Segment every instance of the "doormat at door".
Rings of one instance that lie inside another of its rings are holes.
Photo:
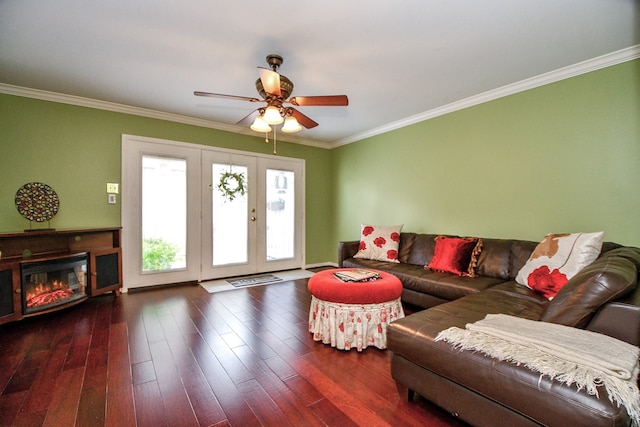
[[[226,281],[235,287],[253,286],[254,285],[270,283],[281,281],[283,280],[277,276],[271,275],[263,275],[259,276],[249,277],[244,278],[232,279]]]

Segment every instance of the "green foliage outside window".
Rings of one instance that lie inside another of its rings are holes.
[[[169,269],[176,258],[178,251],[178,247],[171,243],[165,241],[161,238],[147,238],[143,240],[143,271],[153,271]]]

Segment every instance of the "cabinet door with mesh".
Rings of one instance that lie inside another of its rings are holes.
[[[21,309],[20,282],[20,276],[18,264],[5,264],[0,266],[0,324],[19,319],[22,313]]]
[[[107,292],[114,291],[119,295],[122,284],[122,269],[121,248],[111,249],[91,252],[90,257],[90,288],[92,296],[99,295]]]

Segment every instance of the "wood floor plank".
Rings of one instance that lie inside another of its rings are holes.
[[[3,369],[0,369],[0,392],[6,389],[7,385],[12,378],[18,368],[24,360],[25,354],[7,354],[6,356],[0,357],[0,359],[3,363]]]
[[[305,406],[310,406],[324,398],[324,395],[303,377],[298,374],[297,375],[287,378],[284,382],[287,386],[298,398]]]
[[[34,420],[34,413],[36,418],[40,420],[41,425],[53,398],[55,387],[68,353],[69,344],[63,343],[52,347],[47,359],[43,364],[44,369],[40,369],[37,375],[25,401],[16,419],[16,424],[23,425],[38,425]],[[55,338],[52,341],[57,342]]]
[[[175,293],[168,292],[166,303],[173,317],[175,323],[182,335],[187,335],[197,333],[197,329],[192,319],[194,317],[199,317],[201,313],[188,297],[189,291],[197,286],[184,286],[185,295],[178,298],[175,297]]]
[[[74,328],[71,343],[65,364],[63,369],[68,370],[73,370],[77,368],[84,368],[87,359],[89,346],[92,338],[91,334],[93,330],[95,320],[94,313],[88,310],[87,307],[82,307],[78,312],[79,314],[83,308],[87,315],[83,317],[80,317]]]
[[[168,425],[165,420],[165,409],[163,405],[161,394],[156,380],[134,386],[134,396],[136,412],[136,423],[138,427],[159,427]]]
[[[63,369],[57,381],[52,400],[48,410],[44,425],[53,427],[75,425],[79,399],[81,390],[84,373],[84,367],[78,367],[71,369]]]
[[[309,362],[335,384],[357,396],[360,404],[365,406],[376,414],[383,420],[388,423],[396,422],[405,425],[422,425],[421,421],[416,419],[414,415],[408,415],[405,413],[394,413],[392,410],[398,402],[391,402],[385,399],[377,393],[371,386],[374,377],[370,377],[365,381],[359,381],[352,373],[352,366],[356,366],[357,362],[344,366],[337,364],[327,363],[328,360],[335,360],[335,357],[320,357],[320,353],[310,353],[305,356],[305,360]],[[347,358],[355,360],[366,358],[366,354],[351,352],[347,354],[340,354],[348,357],[340,357],[340,359],[347,360]],[[332,349],[334,352],[339,350]]]
[[[353,426],[374,426],[385,425],[383,424],[371,424],[359,423],[355,421],[350,417],[341,409],[328,400],[324,398],[314,403],[310,407],[323,421],[328,426],[342,426],[346,427]],[[367,423],[372,421],[367,420]]]
[[[221,334],[232,332],[232,330],[224,320],[224,313],[220,312],[220,308],[217,308],[212,304],[213,300],[197,299],[192,302],[200,309],[201,317],[206,321],[196,322],[194,318],[194,323],[199,331],[211,325],[219,334]]]
[[[188,396],[189,400],[199,424],[200,425],[209,426],[227,421],[227,418],[215,395],[207,382],[205,377],[190,349],[189,345],[197,340],[197,334],[189,334],[185,343],[170,343],[170,349],[176,361],[176,365]]]
[[[128,348],[127,326],[126,323],[111,323],[109,341],[109,354],[107,371],[108,371],[106,404],[105,425],[116,427],[126,427],[135,425],[136,418],[135,413],[131,367]]]
[[[336,385],[333,381],[314,366],[296,354],[286,346],[277,346],[276,352],[295,368],[294,369],[317,389],[330,401],[356,423],[362,423],[368,425],[375,425],[384,424],[384,421],[347,390]],[[278,339],[268,333],[264,333],[260,335],[263,339],[272,341]]]
[[[85,373],[78,408],[77,422],[82,425],[100,425],[104,424],[106,413],[106,389],[107,381],[109,349],[110,313],[106,311],[107,307],[103,304],[98,307],[91,338],[88,354],[86,360]]]
[[[281,380],[285,380],[289,378],[297,375],[297,372],[280,357],[274,353],[273,357],[267,359],[263,359],[264,361],[269,367]]]
[[[315,426],[323,425],[322,421],[318,418],[278,376],[276,373],[247,346],[234,349],[234,351],[252,373],[260,387],[267,393],[270,398],[280,409],[289,422],[294,425]],[[248,382],[240,386],[247,386]],[[254,411],[260,415],[254,408]]]
[[[232,425],[243,426],[257,426],[261,424],[242,397],[235,384],[213,353],[207,342],[201,339],[194,339],[191,345],[191,349],[194,356],[203,372],[209,385],[218,399],[222,408]]]
[[[15,372],[4,389],[2,394],[9,394],[21,391],[29,390],[32,386],[40,370],[43,366],[48,357],[48,351],[39,351],[34,353],[28,353],[21,363],[16,367]]]
[[[142,306],[142,318],[144,325],[144,329],[146,333],[146,338],[149,343],[166,340],[164,333],[159,321],[158,317],[157,308],[153,301],[149,301],[149,302]]]
[[[158,341],[150,344],[153,362],[155,368],[158,386],[165,411],[166,423],[170,426],[197,426],[198,424],[187,395],[167,341]]]
[[[106,414],[106,387],[102,384],[101,386],[83,387],[82,388],[78,404],[77,414],[75,418],[77,425],[104,425]]]
[[[16,417],[20,410],[28,394],[28,390],[25,390],[8,394],[0,394],[0,426],[14,426]]]
[[[238,388],[243,398],[263,425],[284,426],[290,426],[292,425],[285,415],[272,398],[256,380],[250,380],[239,385]]]
[[[86,361],[86,368],[83,386],[86,387],[92,387],[103,386],[106,384],[107,376],[107,368],[109,352],[108,351],[108,327],[104,327],[107,331],[107,338],[100,346],[93,346],[93,339],[89,349]]]
[[[126,323],[127,319],[127,311],[124,302],[125,298],[116,297],[115,295],[111,294],[104,294],[106,295],[100,296],[100,298],[104,297],[109,299],[111,309],[110,314],[110,319],[112,324],[121,324]]]
[[[152,360],[149,349],[149,341],[148,341],[143,319],[141,313],[127,322],[128,329],[129,345],[131,363],[138,363]]]
[[[155,370],[154,363],[150,360],[148,361],[142,362],[131,365],[132,381],[134,385],[142,384],[148,382],[157,380]]]

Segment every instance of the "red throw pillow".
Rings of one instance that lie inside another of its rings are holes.
[[[438,236],[435,243],[434,255],[427,267],[432,270],[447,272],[460,275],[475,277],[475,268],[481,248],[481,239],[475,238],[466,238]]]

